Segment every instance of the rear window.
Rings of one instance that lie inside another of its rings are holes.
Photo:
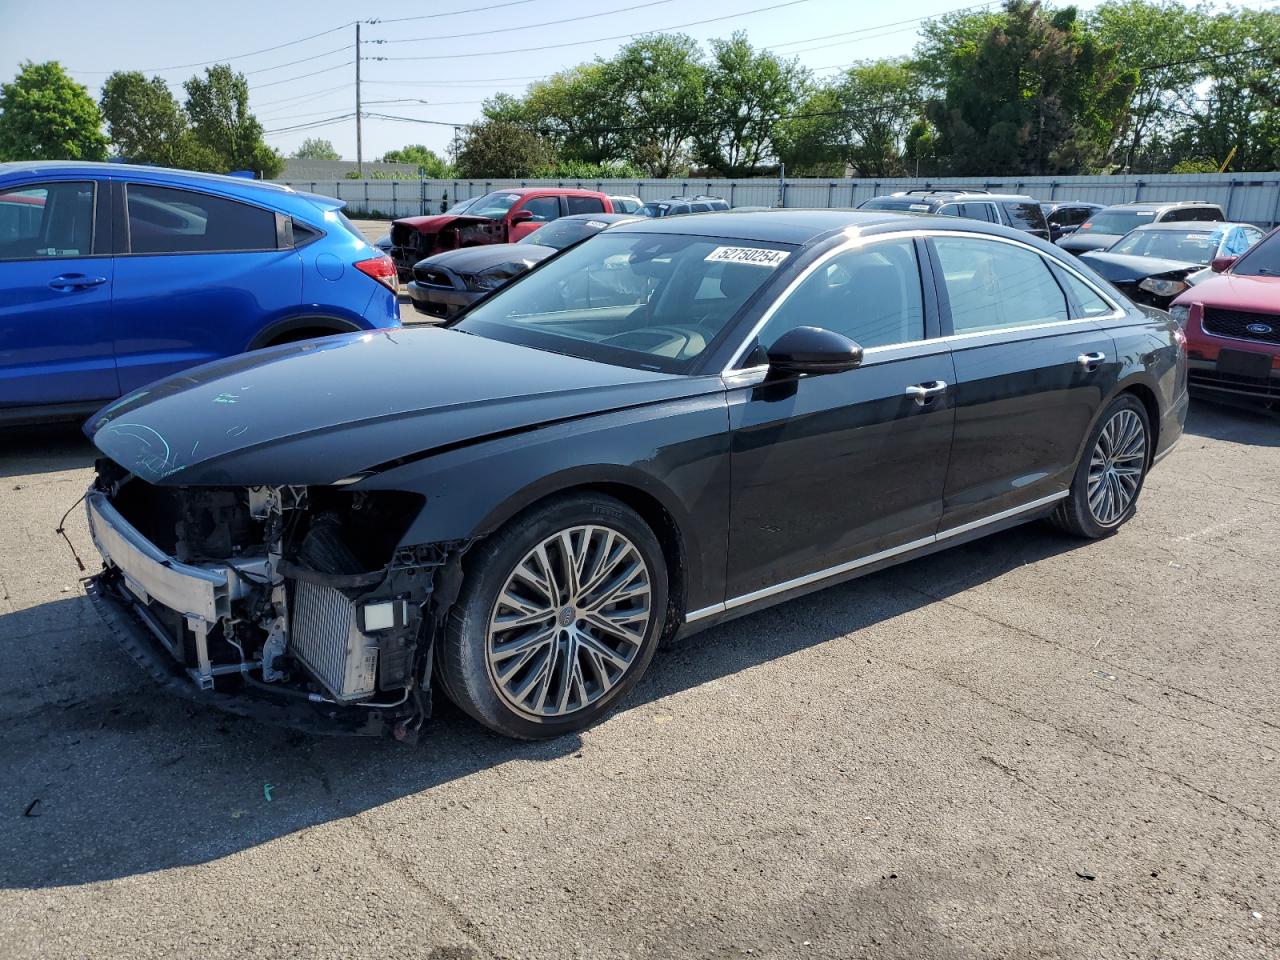
[[[277,248],[275,213],[248,204],[199,192],[140,184],[128,184],[126,197],[131,254],[148,254],[251,251],[273,250]]]

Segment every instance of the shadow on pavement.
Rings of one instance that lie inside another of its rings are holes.
[[[0,477],[26,476],[91,467],[94,460],[95,450],[81,431],[79,422],[60,421],[46,425],[0,428]]]
[[[1256,446],[1280,446],[1280,413],[1264,409],[1259,404],[1215,402],[1193,395],[1185,427],[1185,434]]]
[[[25,665],[0,684],[0,791],[0,887],[31,888],[83,884],[215,860],[315,825],[350,816],[486,769],[514,763],[537,763],[576,754],[584,745],[577,735],[539,743],[514,742],[488,733],[437,696],[437,712],[415,748],[384,741],[321,738],[270,728],[192,705],[154,690],[111,642],[85,598],[77,596],[0,618],[0,661]],[[1035,523],[854,581],[707,631],[661,651],[623,710],[631,709],[879,623],[1082,544]]]

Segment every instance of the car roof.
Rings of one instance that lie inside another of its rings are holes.
[[[790,208],[747,212],[729,211],[690,215],[674,218],[644,219],[612,228],[609,232],[673,234],[804,245],[842,231],[859,230],[886,225],[898,224],[907,227],[919,227],[919,216],[889,211],[859,211],[843,209],[804,209]],[[981,221],[963,221],[967,227],[970,223],[986,225]],[[955,219],[942,217],[936,221],[946,221]]]
[[[614,212],[610,213],[597,212],[591,213],[570,214],[550,222],[569,221],[592,221],[612,223],[624,220],[634,220],[645,219],[633,213]]]
[[[1218,207],[1218,204],[1202,200],[1179,200],[1177,201],[1133,201],[1107,205],[1106,209],[1121,209],[1152,210],[1191,206],[1207,206]]]
[[[1102,209],[1104,205],[1093,202],[1080,200],[1063,200],[1059,201],[1040,201],[1041,206],[1054,209],[1055,210],[1064,207],[1076,206],[1094,209]]]
[[[523,195],[534,193],[559,195],[599,197],[608,195],[599,191],[576,188],[548,187],[495,187],[487,193],[509,193]]]
[[[247,189],[256,189],[284,193],[297,193],[293,188],[286,184],[248,178],[147,165],[101,162],[77,161],[13,161],[0,164],[0,176],[14,174],[55,172],[61,174],[83,173],[88,176],[135,175],[159,176],[187,181],[206,182],[223,186]]]
[[[1226,229],[1252,225],[1243,223],[1223,221],[1183,221],[1151,223],[1142,224],[1134,228],[1135,231],[1185,231],[1189,230],[1198,231],[1208,231]]]
[[[911,198],[917,198],[921,201],[926,202],[934,201],[942,203],[954,202],[958,198],[964,198],[974,200],[1014,200],[1038,202],[1028,195],[1005,193],[993,193],[981,190],[947,190],[916,191],[902,191],[887,195],[881,195],[872,199],[880,199],[884,197]]]

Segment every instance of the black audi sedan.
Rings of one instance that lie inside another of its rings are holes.
[[[1110,536],[1135,514],[1146,474],[1179,440],[1187,404],[1184,338],[1167,316],[1135,307],[1073,258],[1024,232],[971,220],[899,213],[786,210],[645,221],[610,229],[545,261],[442,327],[351,334],[271,348],[188,371],[110,404],[85,426],[102,455],[86,500],[91,532],[105,563],[89,591],[130,652],[159,679],[205,701],[280,722],[414,739],[440,690],[480,723],[515,738],[550,737],[587,726],[618,704],[645,671],[660,641],[1023,522],[1046,518],[1080,538]]]

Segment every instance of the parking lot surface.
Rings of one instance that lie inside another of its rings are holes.
[[[444,706],[417,745],[307,737],[208,711],[158,692],[107,636],[83,594],[71,548],[53,531],[89,481],[92,451],[72,428],[0,434],[0,820],[0,956],[9,957],[549,957],[1262,958],[1280,956],[1279,682],[1280,419],[1194,403],[1183,444],[1150,475],[1137,518],[1110,540],[1082,544],[1035,523],[813,595],[716,629],[661,652],[625,707],[582,735],[534,745],[498,739]],[[71,544],[91,570],[97,559],[78,508],[66,522]]]

